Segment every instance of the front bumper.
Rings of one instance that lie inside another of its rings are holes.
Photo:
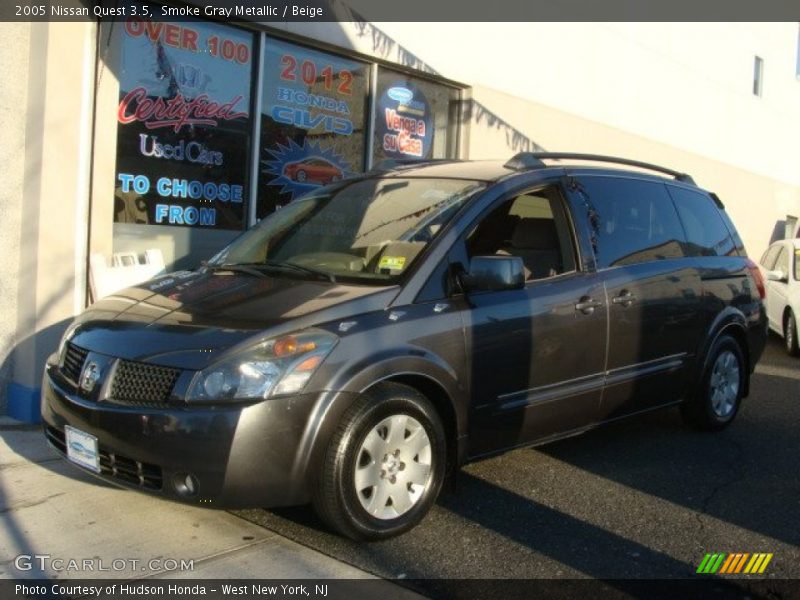
[[[42,392],[42,411],[45,433],[51,445],[65,457],[64,426],[68,425],[97,437],[99,447],[101,473],[85,470],[115,484],[155,494],[165,498],[203,506],[223,508],[270,507],[300,504],[308,502],[308,466],[315,435],[307,425],[318,404],[325,401],[325,394],[306,394],[262,401],[254,404],[206,407],[199,406],[131,407],[87,400],[70,391],[55,374],[53,364],[48,364],[45,370]],[[182,483],[188,474],[193,475],[199,484],[195,493],[188,496]]]

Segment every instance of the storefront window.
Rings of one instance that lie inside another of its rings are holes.
[[[260,145],[260,160],[257,213],[259,219],[318,187],[364,171],[365,132],[369,83],[369,68],[366,64],[281,41],[267,39],[264,57]]]
[[[246,217],[250,118],[250,95],[253,46],[253,35],[237,29],[201,21],[175,23],[129,18],[119,28],[122,39],[122,63],[118,117],[118,148],[114,222],[203,228],[242,230]]]
[[[258,220],[322,186],[362,173],[373,164],[388,158],[436,158],[457,156],[458,89],[379,66],[377,82],[371,82],[374,64],[282,40],[234,26],[190,18],[172,22],[142,17],[146,5],[150,15],[160,14],[154,4],[138,4],[139,13],[109,24],[103,28],[98,95],[104,116],[95,139],[102,157],[96,161],[97,186],[93,193],[92,247],[117,256],[136,254],[142,261],[152,248],[161,251],[167,269],[193,268],[214,254],[250,225],[253,214]],[[105,118],[116,120],[115,137],[108,128]],[[109,233],[106,224],[113,219],[113,229]],[[375,132],[369,145],[368,131]]]
[[[378,74],[373,153],[373,165],[387,159],[415,159],[448,158],[457,156],[455,130],[457,129],[459,90],[440,84],[414,77],[387,69],[381,68]]]

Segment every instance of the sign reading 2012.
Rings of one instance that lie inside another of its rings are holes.
[[[272,117],[276,122],[310,130],[320,127],[327,132],[342,135],[351,135],[354,129],[353,124],[349,117],[351,112],[347,101],[341,98],[352,96],[353,72],[346,69],[335,71],[331,64],[320,66],[310,58],[299,61],[293,54],[282,54],[280,79],[288,83],[284,86],[279,86],[277,90],[277,100],[282,103],[273,106],[271,112]],[[315,91],[306,91],[293,87],[293,82],[302,82]]]

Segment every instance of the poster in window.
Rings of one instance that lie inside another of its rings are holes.
[[[247,211],[252,69],[253,61],[253,35],[233,27],[196,20],[173,22],[130,17],[119,24],[122,62],[118,111],[118,133],[114,220],[118,223],[139,223],[170,226],[236,230],[244,228]]]
[[[373,165],[385,160],[421,160],[435,158],[456,157],[455,134],[458,123],[459,90],[446,85],[381,67],[378,71],[376,112],[374,116]]]
[[[399,80],[389,85],[378,100],[378,113],[376,117],[376,132],[382,154],[387,158],[410,159],[424,159],[430,157],[434,132],[430,107],[423,92],[415,83]]]
[[[266,42],[262,99],[258,217],[262,218],[284,205],[323,185],[333,183],[363,170],[364,160],[366,109],[369,72],[368,66],[362,63],[289,43],[270,39]]]

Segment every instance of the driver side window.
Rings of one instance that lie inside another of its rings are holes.
[[[518,256],[522,259],[527,280],[543,279],[576,270],[575,252],[563,198],[554,185],[547,188],[520,194],[502,204],[485,217],[469,235],[466,242],[467,250],[470,259],[475,256],[498,255]]]
[[[780,270],[784,275],[788,277],[790,273],[789,268],[789,261],[788,254],[785,247],[782,247],[779,254],[774,267],[774,270]]]

